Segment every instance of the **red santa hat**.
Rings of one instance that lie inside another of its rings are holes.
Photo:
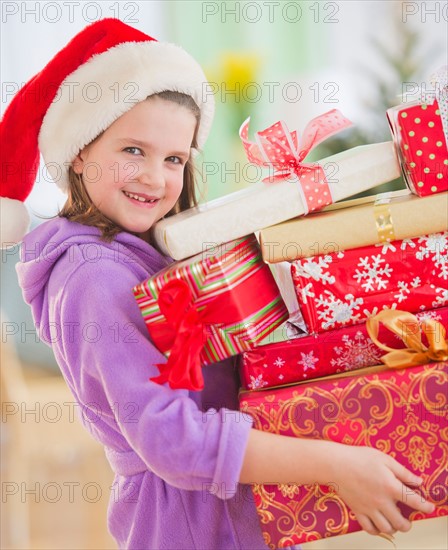
[[[19,242],[29,227],[29,217],[23,202],[30,193],[36,178],[41,153],[48,171],[58,186],[65,192],[68,188],[68,168],[81,149],[89,143],[123,114],[148,96],[165,90],[176,91],[192,96],[201,111],[201,122],[198,131],[198,146],[202,146],[209,131],[213,117],[214,103],[212,95],[207,93],[205,76],[199,64],[179,46],[169,43],[162,43],[117,19],[107,18],[91,24],[78,34],[36,75],[16,94],[5,112],[0,126],[1,160],[1,189],[0,194],[2,246]]]

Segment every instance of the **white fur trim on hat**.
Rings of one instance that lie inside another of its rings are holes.
[[[201,111],[201,121],[198,133],[198,147],[203,145],[210,129],[214,111],[214,99],[207,87],[207,80],[200,66],[190,55],[177,45],[152,41],[150,42],[127,42],[116,46],[99,55],[95,55],[72,73],[64,80],[44,117],[39,136],[39,147],[48,171],[59,187],[65,192],[68,187],[68,167],[80,151],[123,114],[148,96],[165,90],[176,91],[190,95],[194,99]]]
[[[30,219],[27,209],[22,201],[17,200],[4,197],[0,197],[1,230],[0,241],[0,248],[7,248],[20,242],[29,229]]]

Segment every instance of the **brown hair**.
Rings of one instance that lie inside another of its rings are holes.
[[[68,197],[58,216],[63,217],[75,222],[90,226],[95,226],[100,229],[102,241],[110,242],[124,229],[105,216],[93,203],[85,187],[80,174],[76,174],[70,165],[68,172],[69,184]],[[196,189],[194,173],[194,164],[191,156],[184,166],[184,179],[182,191],[176,204],[165,217],[170,216],[197,205]],[[167,101],[171,101],[190,110],[196,118],[196,128],[191,148],[197,148],[197,132],[200,122],[200,109],[194,101],[191,96],[179,92],[169,91],[164,91],[147,97],[147,99],[158,97]],[[99,138],[101,134],[94,140]]]

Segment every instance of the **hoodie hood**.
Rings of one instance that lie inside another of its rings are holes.
[[[82,252],[82,258],[87,262],[95,262],[100,260],[102,254],[112,252],[118,262],[128,263],[131,268],[139,267],[150,273],[155,273],[169,264],[172,260],[156,251],[153,247],[138,237],[126,232],[119,233],[111,243],[106,243],[100,239],[101,231],[97,228],[77,223],[58,217],[43,223],[23,238],[20,254],[20,260],[16,266],[16,271],[25,302],[31,306],[32,314],[37,330],[48,323],[48,313],[47,286],[56,264],[64,257],[70,259],[79,258],[79,254],[74,254],[74,247]]]

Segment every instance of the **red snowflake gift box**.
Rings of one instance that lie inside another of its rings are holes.
[[[378,365],[385,352],[378,348],[369,336],[365,323],[285,341],[273,344],[263,345],[251,351],[244,352],[240,358],[240,378],[244,389],[253,390],[278,386],[323,377],[329,375]],[[448,307],[416,314],[417,319],[422,322],[428,319],[438,320],[443,326],[448,326]],[[392,348],[402,349],[404,345],[391,331],[381,328],[379,339],[385,344]]]
[[[421,196],[448,191],[448,83],[447,68],[445,67],[433,76],[430,91],[423,90],[419,100],[392,108],[387,111],[387,115],[405,180],[409,188],[416,194]]]
[[[278,389],[240,393],[240,409],[254,419],[254,428],[264,431],[288,436],[330,440],[350,445],[369,446],[386,452],[406,467],[423,478],[423,485],[418,489],[426,499],[437,505],[435,511],[428,515],[415,511],[400,501],[398,505],[404,516],[411,521],[448,515],[447,485],[448,477],[446,466],[448,458],[448,363],[441,362],[400,369],[389,369],[385,366],[373,367]],[[265,543],[272,549],[279,548],[362,530],[353,513],[340,498],[337,485],[329,479],[326,485],[305,485],[289,484],[253,485],[253,492]]]
[[[133,292],[152,340],[158,349],[168,357],[168,362],[158,365],[161,375],[151,379],[160,384],[168,382],[171,388],[197,390],[204,388],[201,366],[217,362],[252,348],[288,318],[288,312],[269,268],[262,260],[260,250],[254,234],[207,251],[192,258],[172,264],[135,287]]]
[[[325,255],[316,256],[291,262],[292,276],[302,314],[310,334],[362,323],[382,309],[400,309],[415,313],[448,305],[448,231],[409,239],[398,240]]]

